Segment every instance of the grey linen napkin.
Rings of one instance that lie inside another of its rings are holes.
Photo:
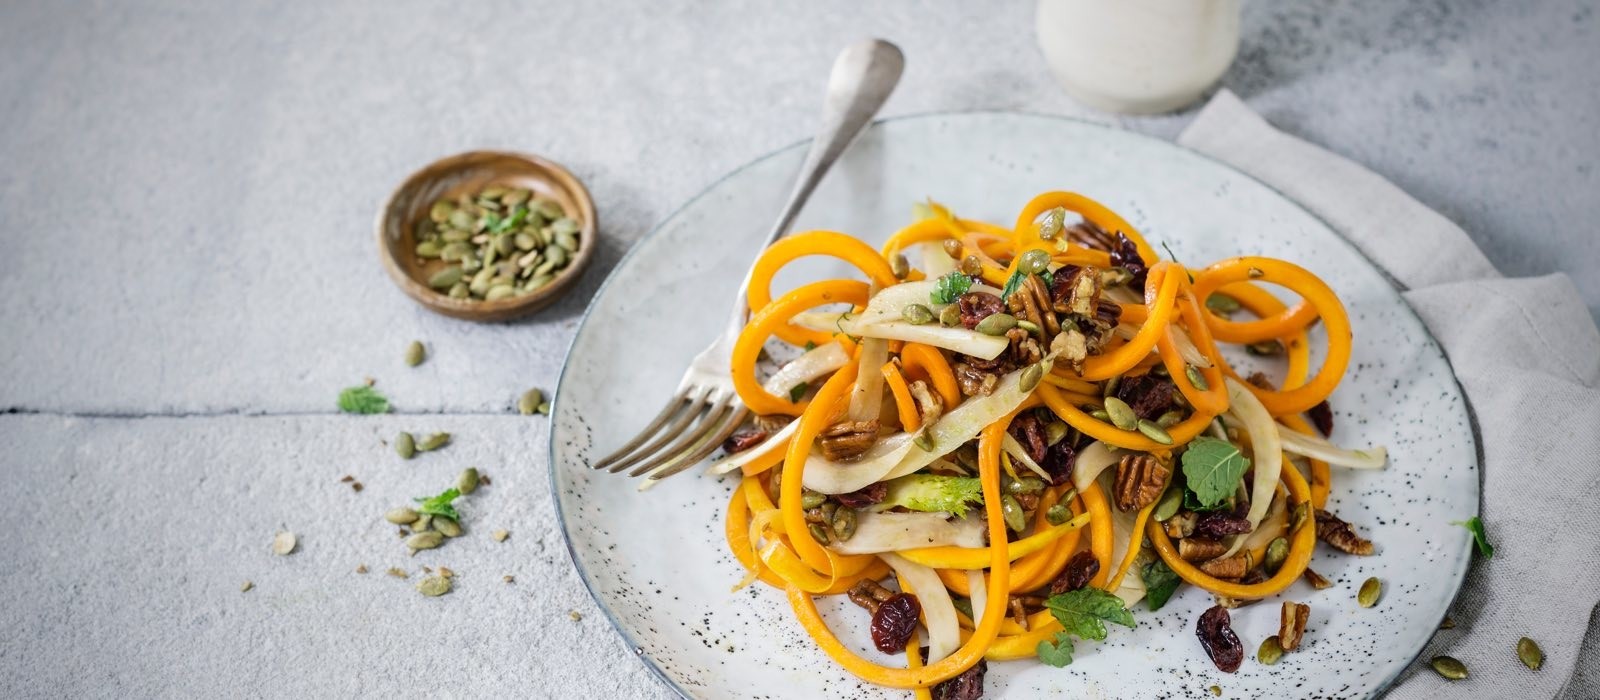
[[[1226,89],[1214,97],[1179,138],[1180,143],[1252,175],[1304,206],[1357,246],[1390,275],[1444,349],[1474,411],[1482,449],[1482,516],[1496,550],[1492,559],[1477,557],[1451,613],[1458,626],[1437,632],[1416,664],[1400,677],[1387,696],[1392,699],[1482,697],[1600,699],[1600,617],[1594,613],[1600,597],[1600,518],[1596,508],[1600,469],[1600,335],[1574,285],[1561,273],[1535,278],[1504,278],[1459,227],[1374,173],[1342,157],[1277,130]],[[1441,654],[1457,657],[1470,668],[1470,680],[1452,683],[1431,672],[1425,660]],[[1534,673],[1518,663],[1514,649],[1519,636],[1533,637],[1545,651],[1544,668]]]

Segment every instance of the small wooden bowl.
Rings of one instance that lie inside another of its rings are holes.
[[[581,182],[564,167],[535,155],[507,152],[475,151],[440,159],[411,174],[384,202],[375,225],[381,260],[391,279],[411,298],[431,310],[452,317],[475,321],[502,321],[522,317],[549,306],[577,281],[593,256],[596,245],[597,216],[590,195]],[[452,298],[427,286],[426,280],[437,270],[449,264],[437,259],[420,259],[415,254],[418,222],[427,222],[429,209],[436,200],[478,191],[491,184],[521,187],[558,202],[567,215],[580,223],[579,246],[568,266],[545,286],[529,294],[491,301]]]

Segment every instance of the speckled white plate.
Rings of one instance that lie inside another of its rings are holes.
[[[1067,119],[1000,113],[915,116],[879,123],[842,160],[816,193],[796,228],[840,229],[876,243],[907,222],[912,202],[931,196],[966,216],[1007,223],[1032,195],[1052,188],[1079,191],[1105,202],[1191,265],[1244,253],[1276,256],[1303,264],[1331,284],[1348,306],[1356,337],[1351,369],[1333,399],[1337,441],[1349,445],[1386,444],[1391,466],[1383,472],[1335,471],[1331,506],[1378,543],[1372,558],[1319,554],[1312,565],[1336,584],[1320,593],[1299,582],[1284,594],[1313,608],[1304,646],[1272,668],[1254,662],[1253,650],[1278,627],[1278,605],[1263,604],[1233,611],[1234,627],[1252,656],[1235,675],[1218,672],[1195,639],[1194,620],[1213,601],[1205,592],[1187,586],[1159,613],[1136,606],[1137,630],[1114,629],[1106,643],[1079,643],[1073,664],[1059,670],[1028,661],[990,664],[986,697],[1030,697],[1060,693],[1093,698],[1200,698],[1215,683],[1230,697],[1354,698],[1374,695],[1398,677],[1435,630],[1460,586],[1468,561],[1468,533],[1450,523],[1477,514],[1479,484],[1476,446],[1464,400],[1443,353],[1383,274],[1323,223],[1271,189],[1241,173],[1166,142]],[[591,591],[640,658],[676,691],[691,697],[908,697],[908,693],[867,686],[840,669],[803,636],[781,594],[761,584],[730,594],[743,571],[725,549],[720,518],[732,485],[688,472],[642,494],[629,479],[591,472],[586,465],[630,437],[660,407],[689,361],[719,330],[726,304],[791,183],[805,149],[799,143],[760,159],[713,184],[636,245],[596,296],[571,347],[552,416],[552,486],[573,557]],[[861,611],[836,600],[822,606],[843,638],[872,654]],[[1386,581],[1384,597],[1374,610],[1355,605],[1356,587],[1370,575]],[[839,268],[808,260],[776,281],[781,289]]]

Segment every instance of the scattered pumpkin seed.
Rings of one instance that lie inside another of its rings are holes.
[[[441,517],[433,518],[432,524],[437,533],[449,538],[455,538],[461,536],[462,532],[462,528],[458,522],[449,518]]]
[[[1205,377],[1195,366],[1185,364],[1185,376],[1193,387],[1201,391],[1209,391],[1209,384]]]
[[[1364,608],[1370,608],[1376,605],[1381,595],[1382,589],[1382,582],[1376,577],[1370,577],[1363,582],[1358,592],[1358,604]]]
[[[448,289],[460,282],[464,273],[460,266],[453,265],[441,269],[434,273],[429,278],[428,283],[430,287],[436,290]]]
[[[1544,656],[1541,648],[1532,640],[1526,637],[1520,637],[1516,647],[1518,658],[1531,670],[1539,670],[1542,666]]]
[[[1230,316],[1241,309],[1240,303],[1234,298],[1228,295],[1215,292],[1208,296],[1205,302],[1205,306],[1210,310],[1224,316]]]
[[[415,253],[417,257],[426,259],[439,258],[442,247],[440,243],[436,241],[426,241],[417,245],[415,249]]]
[[[1284,653],[1279,637],[1276,634],[1265,639],[1258,648],[1257,657],[1258,661],[1265,665],[1275,665],[1281,658]]]
[[[404,525],[414,523],[419,519],[420,515],[413,509],[406,507],[397,507],[387,512],[384,517],[386,521],[393,524],[400,525]]]
[[[247,580],[242,583],[241,588],[240,587],[241,592],[247,592],[254,588],[254,585],[252,581]]]
[[[1065,422],[1059,421],[1052,421],[1045,426],[1046,441],[1049,446],[1053,446],[1066,438],[1069,431],[1069,427]]]
[[[897,279],[904,279],[909,275],[910,269],[909,261],[904,254],[896,254],[890,259],[891,270]]]
[[[1102,388],[1102,397],[1107,397],[1115,395],[1120,384],[1122,376],[1118,375],[1106,380]]]
[[[1164,413],[1157,418],[1155,422],[1159,426],[1163,428],[1169,428],[1183,421],[1183,415],[1180,411],[1172,410]]]
[[[1002,514],[1006,524],[1012,531],[1020,533],[1026,528],[1026,520],[1024,510],[1016,498],[1010,495],[1004,495],[1001,500]]]
[[[1456,626],[1456,622],[1448,615],[1442,619],[1438,629],[1444,630],[1447,629],[1454,629]]]
[[[432,433],[415,445],[416,449],[423,452],[433,451],[441,448],[448,444],[451,438],[450,434],[446,432]]]
[[[283,531],[276,534],[273,539],[272,546],[272,551],[276,554],[282,556],[288,555],[294,551],[297,545],[297,536],[291,532]]]
[[[1306,502],[1302,502],[1296,506],[1291,516],[1290,533],[1294,533],[1311,520],[1311,512],[1310,503]]]
[[[831,533],[837,542],[847,542],[855,533],[857,524],[857,515],[854,509],[846,507],[839,507],[830,520]]]
[[[1057,207],[1045,212],[1040,222],[1038,235],[1043,240],[1050,241],[1055,239],[1062,232],[1065,216],[1065,208]]]
[[[418,532],[409,536],[404,540],[404,544],[412,550],[423,550],[436,548],[442,544],[444,537],[440,532],[428,531],[426,532]],[[443,518],[439,522],[444,522]]]
[[[518,410],[523,415],[530,415],[538,411],[538,407],[543,401],[543,394],[541,390],[537,388],[532,388],[523,393],[519,399],[518,404]]]
[[[1109,413],[1103,409],[1096,409],[1090,412],[1091,417],[1092,417],[1103,422],[1111,423],[1111,419]]]
[[[480,476],[477,468],[466,468],[459,476],[457,482],[457,489],[462,494],[470,494],[474,492],[479,484]]]
[[[1265,551],[1263,564],[1265,572],[1269,575],[1276,574],[1285,560],[1289,549],[1288,540],[1282,536],[1271,541]]]
[[[416,447],[414,436],[408,432],[401,431],[393,444],[398,455],[405,459],[410,459],[415,455]]]
[[[820,544],[827,545],[829,542],[829,536],[827,530],[819,523],[812,523],[808,525],[808,530],[812,538]]]
[[[1023,477],[1015,480],[1007,479],[1006,491],[1014,495],[1033,494],[1041,493],[1045,489],[1045,484],[1041,479],[1034,477]]]
[[[948,327],[953,327],[961,325],[961,316],[958,304],[950,304],[939,311],[939,319],[941,326]]]
[[[929,323],[934,319],[934,315],[931,309],[924,305],[919,303],[913,303],[905,306],[902,310],[902,319],[905,321],[914,325],[921,325]]]
[[[575,622],[580,621],[583,619],[581,614],[574,610],[569,611],[569,618]]]
[[[1468,669],[1463,663],[1453,657],[1440,655],[1433,657],[1430,663],[1431,667],[1443,677],[1452,680],[1462,680],[1468,677]]]
[[[964,274],[974,277],[981,275],[982,271],[982,261],[975,255],[968,255],[962,259],[959,265],[960,271]]]
[[[1184,488],[1175,483],[1170,483],[1150,515],[1158,522],[1164,522],[1176,515],[1183,502]]]
[[[1214,696],[1222,696],[1222,690],[1219,685],[1213,685],[1209,687],[1209,692]]]
[[[510,533],[506,530],[502,529],[498,529],[491,532],[491,537],[497,542],[503,542],[508,538]]]
[[[1061,503],[1057,503],[1049,508],[1046,512],[1046,520],[1052,525],[1060,525],[1070,520],[1072,516],[1069,508]]]
[[[1022,254],[1018,262],[1017,269],[1027,275],[1034,275],[1046,272],[1051,261],[1050,253],[1041,249],[1030,249]]]
[[[433,521],[433,516],[429,514],[420,514],[416,521],[411,524],[411,528],[414,533],[418,533],[426,531],[432,527]]]
[[[1017,320],[1014,316],[1004,313],[994,313],[979,321],[974,329],[980,333],[992,336],[1001,336],[1015,326]]]
[[[1154,422],[1146,419],[1142,419],[1137,422],[1137,430],[1145,436],[1153,441],[1163,445],[1173,445],[1173,440],[1167,431]]]
[[[417,590],[426,596],[435,597],[443,595],[451,591],[452,584],[449,578],[442,576],[432,576],[423,579],[416,584]]]
[[[1040,327],[1032,322],[1025,319],[1018,319],[1016,323],[1016,327],[1033,334],[1040,331]]]
[[[1030,393],[1038,386],[1043,374],[1043,367],[1041,363],[1035,363],[1023,369],[1019,378],[1019,389],[1024,393]]]
[[[355,570],[355,573],[360,574],[365,574],[369,571],[367,566],[363,563],[358,565]]]
[[[1135,430],[1139,421],[1138,417],[1129,404],[1114,396],[1104,398],[1104,407],[1113,425],[1123,430]]]
[[[807,489],[803,491],[801,503],[802,510],[808,510],[822,506],[827,499],[827,495],[819,492]]]
[[[408,578],[409,574],[403,570],[396,567],[391,567],[386,572],[389,576],[397,578]]]
[[[1246,345],[1246,350],[1248,354],[1258,356],[1274,356],[1281,355],[1284,350],[1282,343],[1274,339]]]

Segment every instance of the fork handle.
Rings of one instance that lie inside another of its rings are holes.
[[[833,66],[824,103],[820,131],[812,141],[794,187],[776,222],[762,246],[763,250],[788,233],[790,226],[824,175],[838,158],[867,127],[895,88],[904,68],[904,54],[893,44],[881,39],[871,39],[854,44],[840,53]],[[738,291],[725,337],[736,336],[746,322],[748,311],[747,293],[751,275],[748,270]]]

